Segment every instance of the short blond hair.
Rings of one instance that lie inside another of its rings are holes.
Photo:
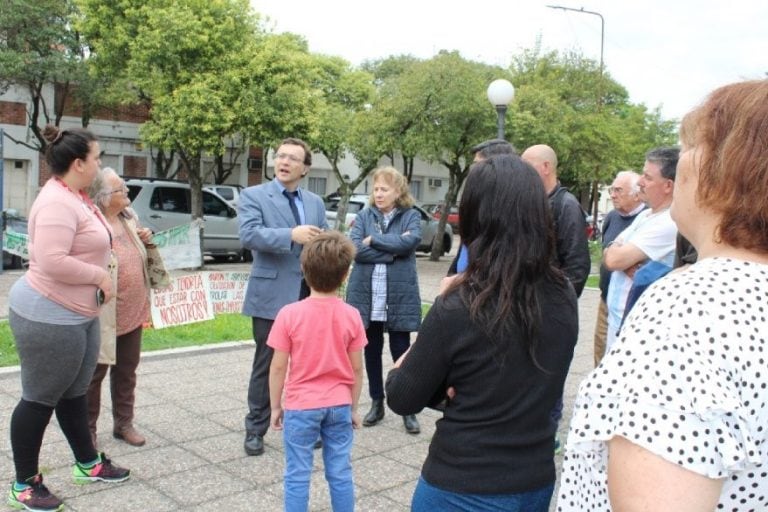
[[[410,192],[409,183],[403,174],[392,166],[386,166],[375,169],[372,174],[374,185],[377,180],[381,179],[400,192],[395,202],[396,206],[402,208],[409,208],[413,206],[415,201]],[[374,205],[374,197],[372,193],[369,200],[369,205]]]

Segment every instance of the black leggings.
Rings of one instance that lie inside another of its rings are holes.
[[[56,407],[52,407],[21,399],[12,413],[10,429],[12,447],[17,481],[21,483],[39,473],[39,455],[46,428],[54,411],[61,428],[77,461],[83,463],[91,462],[98,457],[88,429],[86,396],[84,395],[70,399],[61,399]]]

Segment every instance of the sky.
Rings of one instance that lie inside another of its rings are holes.
[[[768,0],[734,0],[716,3],[709,0],[592,0],[576,3],[565,0],[468,0],[377,0],[251,0],[254,11],[269,18],[268,25],[276,32],[292,32],[306,37],[311,52],[341,56],[354,65],[370,60],[406,53],[426,60],[442,50],[458,50],[464,58],[506,67],[521,49],[534,47],[539,37],[544,50],[577,50],[599,63],[601,47],[601,25],[599,16],[547,8],[548,4],[599,12],[605,20],[603,54],[605,70],[627,89],[633,103],[643,103],[650,108],[660,107],[665,119],[680,118],[716,87],[745,79],[766,78],[768,71]]]

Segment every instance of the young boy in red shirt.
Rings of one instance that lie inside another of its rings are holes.
[[[269,378],[271,409],[271,428],[284,431],[285,465],[284,487],[285,511],[306,511],[308,507],[310,480],[313,463],[313,447],[319,436],[322,440],[325,473],[330,489],[333,511],[354,511],[354,487],[350,455],[353,438],[353,428],[360,428],[361,422],[357,409],[363,374],[362,351],[367,342],[365,331],[359,312],[338,297],[337,292],[346,277],[355,254],[354,245],[342,233],[331,231],[317,236],[303,248],[300,265],[312,294],[305,299],[282,308],[275,319],[267,344],[274,349]]]

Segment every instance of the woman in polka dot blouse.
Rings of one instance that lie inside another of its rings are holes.
[[[615,348],[582,383],[572,419],[558,497],[557,511],[768,511],[768,208],[764,207],[768,196],[768,79],[732,84],[714,91],[703,104],[684,117],[681,127],[682,146],[671,212],[679,230],[698,250],[699,261],[684,271],[671,274],[646,290],[628,317]]]

